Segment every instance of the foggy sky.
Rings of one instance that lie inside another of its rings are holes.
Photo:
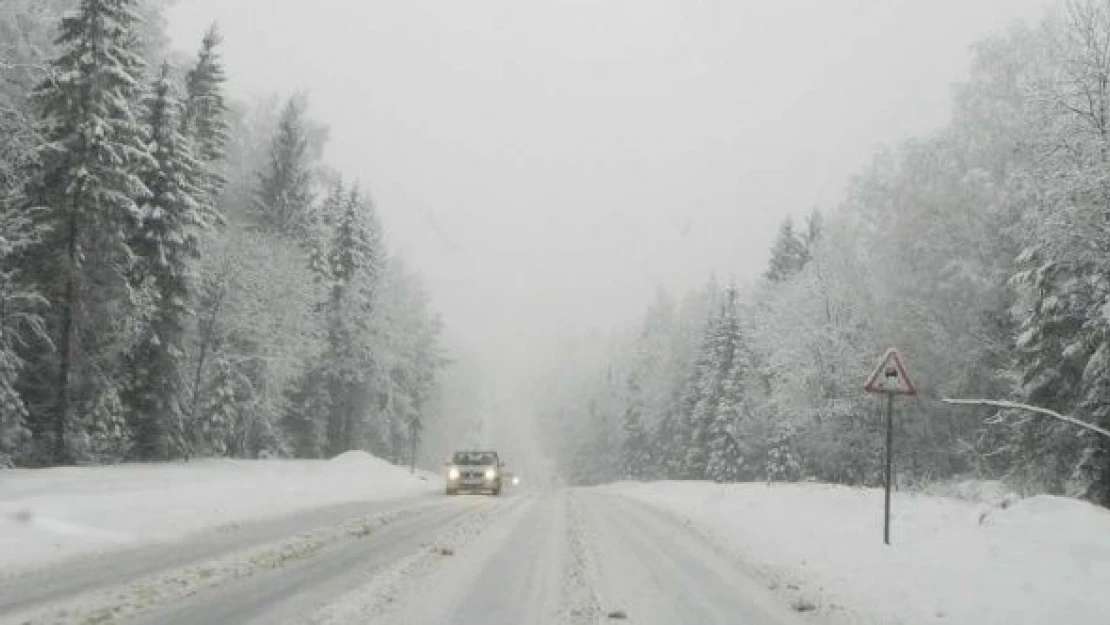
[[[449,342],[462,353],[500,366],[542,356],[554,337],[620,325],[639,315],[659,284],[676,290],[702,282],[714,270],[720,278],[751,279],[764,270],[770,243],[783,216],[836,205],[849,175],[865,163],[878,145],[935,129],[947,119],[951,84],[966,75],[970,44],[1018,19],[1040,16],[1040,0],[311,0],[180,0],[170,17],[175,46],[192,52],[209,21],[218,20],[227,40],[224,52],[235,97],[309,89],[311,114],[332,127],[327,160],[368,185],[378,203],[390,242],[424,276],[449,328]],[[512,384],[511,369],[487,385]]]

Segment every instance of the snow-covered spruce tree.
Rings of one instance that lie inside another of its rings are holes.
[[[231,453],[235,447],[243,447],[235,442],[235,434],[244,420],[240,414],[245,399],[248,382],[225,357],[215,358],[212,377],[205,387],[205,393],[197,410],[204,418],[193,423],[193,441],[194,449],[203,454],[223,455]]]
[[[1094,296],[1094,305],[1086,309],[1082,331],[1065,350],[1065,357],[1072,357],[1085,346],[1090,352],[1081,376],[1076,414],[1103,427],[1110,427],[1110,281],[1110,184],[1110,123],[1106,111],[1110,96],[1110,60],[1106,56],[1106,43],[1110,38],[1110,5],[1089,0],[1068,6],[1070,21],[1065,23],[1067,59],[1071,68],[1081,68],[1082,72],[1061,87],[1059,97],[1072,106],[1064,109],[1075,115],[1067,120],[1084,129],[1086,158],[1079,165],[1079,178],[1073,182],[1080,190],[1071,192],[1080,197],[1078,210],[1067,210],[1069,226],[1079,238],[1064,237],[1063,243],[1082,243],[1080,250],[1067,248],[1070,254],[1061,259],[1075,270],[1077,281],[1086,284]],[[1110,440],[1085,430],[1076,437],[1081,440],[1079,456],[1068,476],[1068,491],[1105,506],[1110,505]],[[1073,89],[1079,87],[1096,94],[1095,98],[1080,98]],[[1071,284],[1065,283],[1061,288],[1066,294]]]
[[[140,222],[131,244],[136,259],[132,271],[133,288],[148,291],[151,304],[137,344],[130,355],[132,380],[124,396],[135,438],[134,456],[144,460],[161,460],[188,454],[190,450],[183,404],[187,402],[183,381],[183,336],[195,294],[193,267],[199,256],[198,236],[212,224],[208,221],[216,210],[207,204],[211,193],[194,185],[202,165],[193,155],[191,143],[179,132],[181,105],[174,95],[170,66],[164,65],[145,101],[148,140],[153,162],[140,173],[149,194],[141,206]]]
[[[371,382],[375,396],[373,422],[375,431],[384,429],[388,434],[388,455],[398,459],[408,459],[425,425],[426,406],[433,397],[439,374],[445,362],[439,348],[440,320],[429,312],[430,300],[416,276],[410,273],[398,258],[393,257],[386,262],[373,307],[373,354],[376,374]]]
[[[881,430],[870,430],[871,423],[857,410],[863,407],[858,389],[860,371],[867,371],[877,347],[869,329],[875,327],[867,274],[862,271],[869,264],[858,257],[859,239],[864,231],[846,210],[833,214],[813,249],[813,258],[797,275],[783,282],[765,282],[754,294],[754,305],[747,308],[746,338],[756,361],[752,389],[764,389],[751,395],[758,418],[746,423],[744,429],[754,428],[758,434],[753,439],[756,454],[773,453],[781,430],[788,431],[799,461],[804,460],[807,474],[825,481],[861,484],[879,454],[858,444],[881,440]],[[761,458],[754,457],[753,477],[765,477]]]
[[[650,385],[651,391],[658,394],[652,421],[645,424],[651,443],[651,452],[661,474],[670,479],[682,478],[686,451],[690,442],[689,415],[697,401],[696,387],[697,358],[703,354],[702,345],[714,293],[712,288],[703,292],[697,292],[685,298],[673,322],[672,333],[662,348],[664,356],[655,363],[657,380]],[[641,363],[656,359],[655,355],[641,354]],[[651,328],[650,313],[647,327]]]
[[[139,203],[149,194],[137,174],[152,164],[137,113],[144,64],[137,52],[135,0],[81,0],[76,10],[63,18],[57,44],[60,54],[50,63],[49,74],[32,94],[40,119],[39,132],[43,140],[30,186],[30,201],[41,208],[41,223],[52,229],[37,252],[43,291],[51,303],[48,327],[56,348],[52,356],[39,359],[35,380],[47,383],[53,395],[50,430],[37,433],[50,439],[53,463],[65,463],[74,460],[66,440],[74,430],[73,416],[97,414],[93,407],[113,404],[108,399],[118,395],[120,321],[129,315],[127,279],[131,255],[127,240],[139,217]],[[105,432],[117,432],[119,423],[103,424],[80,423],[80,427]],[[100,414],[113,420],[120,416]]]
[[[292,451],[296,457],[317,458],[331,452],[332,446],[328,439],[328,424],[332,421],[335,410],[330,394],[338,384],[332,379],[335,353],[329,340],[323,354],[306,362],[289,390],[282,425]],[[309,261],[315,279],[326,288],[328,299],[316,304],[316,310],[330,322],[335,302],[335,272],[332,266],[332,247],[335,243],[337,223],[348,210],[349,192],[342,180],[337,178],[331,185],[318,211],[321,218],[317,224],[324,231],[314,238]]]
[[[36,231],[30,219],[18,213],[0,195],[0,290],[0,469],[24,459],[30,434],[26,421],[28,411],[18,388],[18,382],[26,363],[21,352],[30,347],[49,349],[49,342],[41,314],[46,302],[37,291],[25,284],[19,262],[21,252],[36,242],[43,233]]]
[[[231,377],[230,367],[225,360],[217,358],[226,340],[219,320],[229,298],[228,269],[224,268],[203,273],[197,282],[195,325],[192,330],[194,344],[191,351],[192,360],[187,363],[186,372],[188,383],[187,423],[189,430],[189,447],[198,455],[223,455],[227,453],[231,430],[234,424],[234,408],[235,390],[229,381]],[[206,373],[215,368],[211,364],[218,359],[221,366],[210,379]]]
[[[314,220],[315,231],[309,253],[309,265],[318,283],[330,289],[333,285],[334,273],[331,264],[332,248],[339,222],[346,210],[350,192],[342,178],[338,178],[329,185],[321,203],[315,212],[318,218]],[[325,304],[321,304],[321,310]]]
[[[1110,399],[1105,379],[1110,370],[1110,321],[1106,313],[1110,304],[1110,228],[1110,169],[1110,126],[1105,103],[1110,101],[1110,63],[1105,56],[1105,42],[1110,36],[1110,6],[1089,0],[1071,3],[1047,23],[1045,44],[1052,62],[1037,85],[1030,144],[1036,157],[1017,179],[1017,196],[1027,207],[1022,224],[1024,249],[1017,258],[1018,270],[1012,281],[1019,293],[1017,346],[1022,377],[1022,400],[1105,425],[1110,421],[1106,407]],[[1046,468],[1047,486],[1110,504],[1110,443],[1092,433],[1077,433],[1065,424],[1039,419],[1026,421],[1018,431],[1022,441],[1017,447],[1028,465]]]
[[[709,322],[682,402],[685,433],[681,472],[683,479],[706,480],[709,457],[709,434],[721,393],[721,361],[722,351],[719,343],[721,318],[719,312],[715,312]]]
[[[1066,263],[1047,261],[1032,267],[1034,255],[1031,251],[1019,258],[1021,266],[1027,267],[1015,276],[1014,286],[1028,295],[1026,314],[1019,316],[1018,362],[1023,372],[1021,395],[1025,402],[1070,414],[1079,406],[1086,369],[1093,354],[1085,331],[1087,311],[1093,308],[1096,297],[1091,284]],[[1068,475],[1067,459],[1076,457],[1080,441],[1065,424],[1049,423],[1028,416],[1014,415],[1019,421],[1014,442],[1016,455],[1036,460],[1031,467],[1048,469],[1034,479],[1044,482],[1044,486],[1059,489]]]
[[[197,406],[192,422],[201,430],[230,431],[227,453],[252,457],[262,454],[278,454],[286,452],[284,441],[274,435],[276,422],[285,416],[290,388],[309,362],[315,362],[323,348],[323,313],[313,308],[325,299],[307,264],[306,255],[286,238],[251,227],[234,218],[216,236],[205,238],[196,318],[190,337],[188,373],[192,406]],[[204,401],[212,392],[217,376],[216,365],[222,363],[231,369],[235,380],[234,411],[209,412]],[[233,415],[236,421],[226,422],[223,415]]]
[[[814,256],[816,248],[821,240],[824,229],[824,217],[820,210],[814,208],[806,219],[806,229],[802,238],[803,247],[802,266],[804,267]]]
[[[768,482],[779,481],[795,481],[801,477],[802,465],[795,447],[795,436],[793,423],[782,421],[774,421],[769,425],[770,433],[765,463],[766,478]]]
[[[27,172],[33,169],[38,138],[28,97],[36,78],[32,68],[43,61],[42,50],[48,46],[47,26],[56,23],[52,13],[57,8],[41,2],[34,4],[22,1],[6,5],[0,16],[0,40],[5,42],[2,53],[4,79],[0,85],[0,150],[0,468],[30,460],[28,411],[19,387],[19,381],[26,365],[27,351],[49,352],[51,348],[42,317],[45,302],[21,258],[25,251],[34,246],[44,233],[35,227],[28,211],[25,185]]]
[[[770,266],[765,276],[769,281],[780,282],[789,278],[802,269],[809,257],[806,240],[798,235],[795,230],[792,218],[788,216],[783,222],[772,248]],[[815,227],[820,225],[812,222]]]
[[[266,229],[286,236],[301,243],[308,243],[312,228],[313,184],[313,166],[302,103],[292,97],[283,108],[270,145],[269,161],[261,174],[252,212],[258,223]]]
[[[281,424],[291,451],[297,458],[324,458],[325,450],[329,449],[326,427],[333,408],[329,391],[331,386],[326,376],[323,362],[311,366],[296,379],[289,394],[286,412]]]
[[[660,463],[661,473],[668,479],[682,479],[688,433],[685,428],[686,420],[678,408],[681,399],[676,399],[675,406],[662,415],[661,419],[654,429],[650,430],[650,439],[653,457]]]
[[[1069,478],[1075,492],[1103,506],[1110,506],[1110,440],[1085,430],[1080,436],[1083,441],[1081,453]],[[1110,427],[1110,333],[1104,329],[1096,339],[1100,347],[1088,362],[1084,373],[1083,394],[1081,398],[1081,412],[1088,420],[1105,428]]]
[[[620,453],[620,414],[611,412],[614,407],[607,404],[607,398],[598,397],[590,400],[586,408],[585,414],[579,416],[589,424],[590,437],[581,444],[574,459],[572,469],[574,482],[588,485],[608,482],[622,479],[622,465]]]
[[[706,408],[712,412],[707,435],[708,455],[706,477],[717,482],[735,482],[750,476],[751,471],[745,471],[744,463],[752,459],[744,457],[738,437],[742,421],[751,419],[748,407],[751,401],[748,385],[750,363],[750,354],[743,340],[738,317],[735,286],[726,291],[725,301],[716,326],[716,335],[713,339],[715,348],[719,379],[716,404]]]
[[[269,198],[288,198],[288,184],[275,153],[277,121],[264,106],[236,119],[235,137],[227,146],[236,153],[220,167],[229,182],[220,196],[220,210],[227,219],[217,235],[203,240],[203,257],[199,267],[201,297],[197,304],[196,323],[190,327],[188,366],[191,396],[203,399],[216,378],[214,364],[224,361],[236,377],[235,410],[218,414],[206,411],[203,401],[191,401],[198,425],[221,414],[233,414],[236,422],[209,425],[230,428],[228,454],[251,456],[288,453],[280,422],[287,416],[289,397],[298,377],[320,356],[325,340],[324,313],[318,306],[325,300],[323,283],[313,274],[309,260],[313,230],[307,229],[295,238],[268,218]],[[309,137],[296,170],[304,173],[291,188],[303,200],[298,204],[307,217],[313,213],[302,191],[311,192],[317,145]],[[322,133],[300,115],[299,120],[322,138]]]
[[[371,383],[372,377],[379,366],[374,352],[371,322],[384,259],[380,229],[371,202],[355,187],[349,193],[336,220],[336,228],[328,259],[331,283],[327,304],[327,349],[324,356],[332,408],[328,418],[327,435],[329,450],[333,454],[359,447],[368,430],[378,435],[369,438],[385,444],[385,430],[375,423],[371,424],[374,394]]]
[[[650,443],[644,424],[644,407],[643,394],[637,374],[633,372],[628,378],[627,389],[627,403],[623,417],[623,439],[621,453],[622,472],[624,478],[634,480],[643,480],[648,478],[654,469]]]
[[[668,476],[673,479],[704,479],[704,465],[707,460],[706,437],[708,422],[701,420],[706,414],[695,415],[706,389],[711,384],[708,380],[715,372],[714,360],[715,354],[712,348],[711,337],[715,331],[717,286],[715,281],[711,280],[700,304],[693,313],[697,319],[693,323],[691,342],[696,344],[688,366],[679,370],[683,379],[673,400],[653,434],[653,438],[657,441]]]
[[[224,97],[225,71],[218,50],[223,38],[214,24],[205,34],[195,63],[186,75],[185,83],[186,95],[182,121],[183,134],[191,140],[195,155],[201,165],[195,184],[206,191],[212,204],[226,182],[220,171],[220,167],[225,157],[225,148],[229,135],[227,117],[228,108]]]

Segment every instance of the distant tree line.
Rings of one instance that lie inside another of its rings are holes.
[[[8,0],[0,17],[0,258],[0,467],[186,458],[197,455],[322,457],[358,447],[397,461],[407,457],[443,367],[437,319],[418,279],[388,252],[371,197],[361,186],[345,182],[319,160],[328,131],[308,118],[305,96],[244,106],[229,101],[217,29],[210,29],[194,59],[177,59],[167,51],[160,3],[135,0]]]
[[[1051,12],[1038,26],[1018,25],[976,46],[969,79],[955,89],[952,120],[941,131],[881,151],[850,183],[844,203],[812,216],[803,229],[784,222],[762,280],[742,287],[711,284],[678,300],[662,294],[637,331],[617,334],[599,350],[580,349],[567,359],[573,366],[551,393],[546,423],[566,467],[583,481],[616,479],[819,480],[851,484],[878,484],[881,476],[882,421],[877,400],[862,393],[863,378],[887,346],[899,345],[922,392],[917,400],[901,402],[896,424],[898,474],[904,482],[965,476],[1006,479],[1027,489],[1073,495],[1110,505],[1110,441],[1064,423],[1007,410],[955,408],[940,403],[942,397],[987,397],[1028,402],[1107,427],[1110,421],[1110,69],[1105,46],[1110,37],[1110,4],[1103,0],[1075,0]]]

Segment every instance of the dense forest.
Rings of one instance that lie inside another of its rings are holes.
[[[191,59],[170,53],[161,3],[154,0],[6,0],[0,15],[0,260],[0,466],[29,466],[217,456],[252,457],[279,456],[319,457],[359,447],[393,460],[409,459],[444,361],[439,344],[439,323],[420,281],[387,247],[371,196],[360,184],[344,180],[322,160],[328,131],[310,118],[305,94],[244,104],[233,100],[220,56],[221,36],[214,26]]]
[[[955,88],[950,123],[934,133],[880,151],[848,184],[845,200],[800,220],[783,222],[762,279],[748,285],[713,279],[704,288],[677,298],[662,293],[635,330],[566,347],[567,366],[552,371],[545,422],[565,467],[585,483],[626,478],[738,480],[815,480],[867,485],[881,483],[882,415],[878,399],[862,393],[864,378],[888,345],[900,346],[921,393],[917,399],[899,402],[896,423],[896,472],[902,485],[960,477],[1001,478],[1030,491],[1066,493],[1110,505],[1110,440],[1064,423],[1010,410],[954,408],[939,401],[946,397],[1010,399],[1047,408],[1107,427],[1110,421],[1110,5],[1104,0],[1077,0],[1055,10],[1036,26],[1018,25],[975,46],[968,79]]]

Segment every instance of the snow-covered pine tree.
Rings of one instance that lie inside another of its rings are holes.
[[[47,24],[54,24],[45,16],[56,8],[40,2],[33,4],[22,2],[8,3],[0,14],[0,41],[4,41],[4,79],[0,85],[0,149],[0,468],[28,459],[30,432],[27,407],[19,388],[20,378],[27,364],[27,350],[51,351],[42,316],[46,303],[22,261],[23,252],[34,245],[45,234],[36,229],[25,208],[28,204],[24,187],[27,172],[33,168],[37,138],[27,97],[37,77],[33,72],[43,60],[42,55],[48,43]]]
[[[334,279],[331,264],[332,247],[335,243],[336,230],[339,226],[339,222],[345,213],[350,192],[341,178],[336,178],[330,185],[317,211],[318,219],[315,220],[316,231],[312,237],[312,243],[309,252],[309,265],[319,281],[331,286]]]
[[[655,428],[650,430],[650,439],[652,455],[660,465],[660,472],[668,479],[682,479],[687,435],[685,428],[686,420],[677,408],[682,399],[676,397],[675,404],[671,409],[664,413]]]
[[[780,226],[780,230],[772,247],[770,266],[764,277],[773,282],[781,282],[788,279],[802,269],[810,255],[805,239],[799,237],[795,230],[792,218],[788,215]]]
[[[1071,193],[1072,204],[1063,211],[1072,236],[1057,242],[1063,260],[1072,266],[1075,275],[1073,281],[1082,284],[1077,290],[1071,281],[1060,285],[1063,292],[1085,289],[1092,298],[1089,306],[1081,310],[1084,323],[1081,331],[1064,354],[1075,363],[1074,352],[1081,352],[1080,343],[1090,355],[1082,370],[1074,414],[1104,427],[1110,426],[1110,279],[1110,191],[1110,120],[1105,112],[1110,99],[1110,65],[1106,57],[1106,41],[1110,40],[1110,4],[1088,0],[1067,6],[1068,20],[1064,22],[1066,59],[1070,72],[1064,84],[1058,87],[1060,99],[1071,105],[1065,117],[1072,127],[1081,129],[1078,141],[1074,135],[1066,135],[1080,147],[1078,162],[1071,171],[1064,169],[1065,190]],[[1110,505],[1110,440],[1087,431],[1076,434],[1081,449],[1069,476],[1068,491],[1105,506]]]
[[[263,227],[302,243],[307,243],[311,232],[313,195],[313,165],[302,104],[295,98],[291,98],[282,110],[275,133],[271,140],[269,154],[269,162],[260,177],[253,208],[254,217]]]
[[[281,425],[292,452],[297,458],[323,458],[327,445],[325,428],[329,416],[333,410],[331,403],[330,388],[322,363],[305,371],[293,384],[292,390],[289,394],[287,408]]]
[[[22,251],[35,244],[42,234],[35,229],[30,219],[14,211],[0,197],[0,292],[0,468],[11,466],[18,457],[27,454],[25,444],[31,436],[26,422],[27,408],[17,387],[20,376],[26,363],[21,352],[33,345],[47,350],[49,342],[41,314],[46,302],[38,292],[25,283],[19,257]]]
[[[140,173],[150,193],[141,206],[140,223],[130,245],[136,257],[133,272],[134,288],[148,290],[151,298],[150,310],[136,346],[129,357],[133,378],[124,396],[135,437],[134,456],[144,460],[162,460],[190,453],[185,421],[183,373],[183,340],[186,322],[194,299],[193,266],[198,258],[199,234],[210,225],[207,218],[215,211],[206,207],[210,197],[208,190],[195,186],[201,165],[193,155],[190,143],[180,132],[181,104],[175,96],[170,67],[164,64],[154,85],[145,100],[149,148],[154,158],[150,166]]]
[[[806,230],[802,239],[804,253],[801,263],[803,267],[811,261],[815,254],[816,248],[820,241],[823,233],[824,225],[824,217],[819,210],[814,209],[807,218],[806,223]]]
[[[373,204],[362,191],[355,186],[349,192],[336,223],[335,241],[331,248],[329,263],[335,283],[332,297],[339,298],[358,295],[360,305],[369,311],[373,298],[373,289],[381,278],[384,260],[381,230]]]
[[[713,340],[717,355],[718,379],[717,402],[706,408],[712,410],[707,435],[708,458],[705,477],[717,482],[735,482],[745,477],[743,464],[745,460],[739,443],[736,438],[741,419],[749,418],[747,407],[750,400],[747,386],[750,356],[742,338],[737,309],[737,296],[735,287],[730,286],[726,292],[725,301],[716,326],[716,335]]]
[[[642,480],[649,478],[655,469],[651,451],[651,446],[644,423],[644,408],[643,393],[637,373],[633,372],[628,378],[626,405],[623,417],[623,437],[621,453],[622,474],[625,479]]]
[[[225,358],[216,358],[213,367],[213,373],[197,410],[203,418],[193,423],[194,429],[193,435],[194,449],[201,453],[223,455],[231,453],[236,446],[235,433],[239,430],[242,419],[240,413],[244,398],[243,390],[248,381],[235,370],[234,365]]]
[[[332,405],[327,431],[330,452],[335,454],[358,446],[367,425],[384,435],[387,430],[382,423],[368,424],[375,394],[370,383],[381,368],[375,357],[371,323],[384,260],[380,228],[371,203],[356,187],[351,190],[337,218],[334,238],[328,257],[331,285],[327,307],[328,329],[328,347],[325,355],[329,389]]]
[[[56,357],[45,360],[36,378],[50,381],[53,394],[51,438],[53,462],[64,463],[74,460],[67,443],[77,405],[88,401],[100,405],[99,398],[116,394],[116,380],[96,372],[114,370],[110,363],[90,363],[92,357],[112,359],[112,324],[127,309],[127,275],[131,254],[127,240],[139,217],[139,203],[148,193],[137,174],[153,162],[143,140],[142,126],[136,113],[145,65],[137,52],[135,0],[81,0],[75,11],[63,18],[57,44],[60,54],[51,62],[49,74],[33,93],[43,143],[37,154],[37,167],[30,184],[30,201],[41,208],[42,223],[52,228],[39,251],[43,292],[51,294],[51,317],[48,324],[56,347]]]
[[[315,304],[315,311],[322,315],[327,326],[328,338],[324,353],[307,361],[288,391],[281,425],[294,456],[317,459],[332,451],[332,446],[328,439],[329,425],[337,408],[333,404],[330,392],[339,390],[334,369],[338,366],[334,334],[342,330],[336,326],[336,308],[343,293],[332,265],[333,247],[336,243],[339,222],[347,212],[350,192],[340,177],[331,183],[318,211],[317,230],[312,237],[308,262],[316,281],[326,287],[327,298]]]
[[[652,331],[652,326],[661,323],[668,335],[661,345],[663,356],[641,353],[639,362],[654,361],[649,366],[654,369],[657,377],[650,390],[656,394],[654,414],[650,422],[645,422],[645,427],[649,432],[651,454],[662,475],[670,479],[681,479],[691,434],[689,416],[697,402],[696,374],[699,370],[697,359],[705,353],[703,349],[705,326],[709,319],[716,285],[712,282],[707,290],[692,294],[685,298],[677,314],[673,318],[663,310],[670,305],[657,303],[657,311],[649,314],[645,327],[645,334]]]
[[[1066,263],[1036,262],[1037,254],[1030,249],[1018,259],[1018,266],[1022,268],[1015,276],[1014,285],[1027,296],[1027,313],[1019,318],[1019,332],[1017,342],[1018,363],[1023,372],[1022,399],[1028,403],[1071,414],[1079,404],[1083,382],[1083,374],[1092,355],[1084,330],[1086,313],[1093,306],[1094,298],[1090,282],[1075,271],[1079,268]],[[1077,440],[1066,425],[1024,417],[1015,431],[1020,436],[1014,441],[1016,457],[1022,456],[1055,466],[1047,477],[1048,481],[1065,479],[1069,470],[1063,465],[1068,457],[1075,457]]]
[[[721,323],[720,313],[714,312],[707,325],[702,343],[682,402],[685,434],[681,473],[684,479],[705,480],[709,457],[709,433],[720,398],[721,388],[721,359],[722,353],[719,330]]]
[[[187,369],[188,392],[187,421],[190,430],[189,443],[194,452],[201,455],[221,455],[227,452],[227,442],[232,423],[224,420],[229,411],[223,410],[208,411],[210,404],[204,401],[206,393],[210,392],[206,375],[224,339],[219,321],[229,299],[228,268],[208,267],[209,271],[201,273],[196,285],[195,325],[192,329],[193,344]]]
[[[374,298],[372,325],[372,353],[377,374],[370,381],[378,400],[374,401],[376,425],[388,424],[390,454],[394,457],[408,459],[424,426],[425,406],[432,398],[439,371],[444,361],[437,345],[441,322],[429,312],[429,298],[416,277],[407,271],[400,259],[390,257]]]
[[[219,168],[225,156],[225,146],[228,139],[227,106],[224,95],[225,71],[217,49],[222,43],[222,37],[214,24],[205,34],[195,63],[186,76],[185,83],[186,95],[182,121],[183,134],[191,140],[195,155],[201,166],[196,184],[205,190],[209,197],[209,203],[214,206],[216,197],[226,182]]]
[[[602,398],[596,398],[590,401],[583,416],[592,431],[592,437],[582,445],[574,469],[580,474],[575,477],[579,483],[590,484],[598,484],[622,478],[622,460],[619,452],[621,435],[620,414],[612,412],[614,407]]]
[[[1082,451],[1070,477],[1076,493],[1103,506],[1110,506],[1110,440],[1089,431],[1083,431],[1076,436],[1082,440]],[[1110,333],[1104,326],[1097,334],[1096,342],[1099,346],[1088,362],[1083,375],[1081,413],[1087,420],[1104,428],[1110,428]],[[1107,322],[1103,320],[1098,324],[1103,325]]]
[[[1043,81],[1032,109],[1035,113],[1030,143],[1035,151],[1034,167],[1017,177],[1015,198],[1027,206],[1021,225],[1025,241],[1012,282],[1019,292],[1017,349],[1023,384],[1021,391],[1024,401],[1090,420],[1105,421],[1108,394],[1104,376],[1110,371],[1110,321],[1106,313],[1110,304],[1110,230],[1106,225],[1110,219],[1110,124],[1104,103],[1110,100],[1110,64],[1106,63],[1105,42],[1110,35],[1110,8],[1103,2],[1079,1],[1068,4],[1058,16],[1046,23],[1046,32],[1055,62],[1066,68],[1057,79]],[[1019,426],[1018,456],[1027,466],[1047,467],[1049,486],[1110,503],[1110,464],[1105,442],[1054,421],[1030,420]]]
[[[801,465],[795,446],[794,440],[795,436],[792,425],[781,420],[776,420],[770,424],[770,435],[765,466],[767,481],[794,481],[800,477]]]

